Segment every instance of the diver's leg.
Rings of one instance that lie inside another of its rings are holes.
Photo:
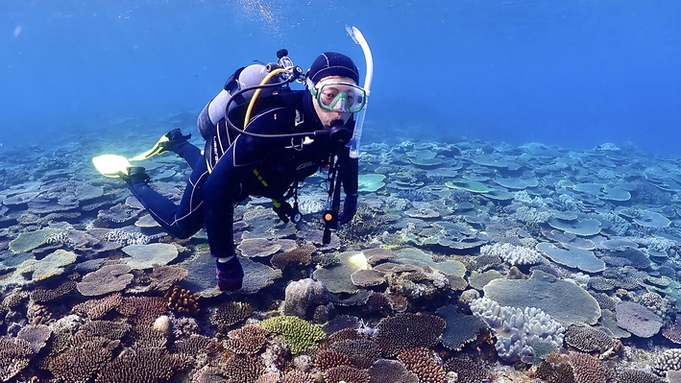
[[[203,208],[203,184],[208,174],[205,165],[198,162],[191,175],[184,192],[180,206],[176,205],[169,199],[147,185],[148,176],[144,173],[144,169],[139,167],[130,168],[130,175],[125,178],[130,190],[133,194],[149,212],[152,217],[172,236],[180,238],[188,238],[197,232],[202,228],[204,219]]]
[[[193,169],[198,160],[202,158],[201,151],[199,148],[189,142],[188,139],[191,138],[191,134],[185,135],[182,134],[180,128],[175,128],[164,135],[168,138],[168,141],[161,143],[164,149],[172,151],[185,160],[189,166]]]

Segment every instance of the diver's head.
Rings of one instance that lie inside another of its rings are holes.
[[[358,112],[363,108],[366,101],[366,93],[364,89],[358,86],[359,80],[359,72],[352,59],[342,54],[333,52],[326,52],[317,57],[308,71],[306,78],[306,85],[312,96],[314,109],[323,125],[328,128],[341,122],[345,124],[353,114]]]

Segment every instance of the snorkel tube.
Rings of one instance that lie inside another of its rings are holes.
[[[366,92],[366,97],[365,104],[362,110],[358,113],[352,138],[350,140],[346,146],[349,147],[349,154],[350,158],[357,159],[360,153],[359,149],[363,126],[368,105],[371,84],[373,76],[373,59],[371,51],[366,40],[358,28],[351,26],[346,26],[346,30],[355,43],[360,45],[364,53],[366,64],[366,73],[363,86]]]

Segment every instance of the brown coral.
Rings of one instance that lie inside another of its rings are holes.
[[[167,307],[177,314],[184,315],[194,316],[200,312],[199,303],[199,298],[198,294],[195,294],[188,290],[175,285],[165,293],[164,297],[167,301]]]
[[[419,383],[418,377],[412,372],[407,370],[405,366],[401,362],[394,360],[380,359],[370,367],[368,371],[371,377],[371,383],[395,382],[404,383]]]
[[[603,383],[615,381],[616,377],[615,372],[606,365],[606,364],[590,355],[582,353],[571,353],[569,356],[571,365],[573,366],[575,382],[578,383]]]
[[[675,322],[671,325],[667,327],[663,328],[661,332],[663,336],[672,342],[676,344],[681,344],[681,314],[675,318]]]
[[[6,382],[28,366],[30,359],[33,355],[33,351],[29,342],[25,340],[17,338],[0,338],[0,381]]]
[[[264,373],[265,367],[262,358],[258,356],[244,355],[234,355],[225,362],[223,369],[223,374],[227,377],[229,382],[252,383],[256,381],[260,375]]]
[[[120,293],[113,293],[102,298],[90,300],[77,304],[73,307],[72,311],[81,316],[85,316],[91,319],[99,319],[103,317],[112,310],[120,306],[124,300]]]
[[[411,348],[401,352],[397,357],[398,360],[405,364],[406,368],[418,376],[420,383],[442,383],[445,381],[446,373],[443,367],[438,364],[434,358],[433,352],[429,349],[424,347],[419,347],[415,348]]]
[[[337,342],[345,340],[352,340],[363,339],[362,335],[354,328],[345,328],[334,332],[327,338],[327,343],[331,344]]]
[[[191,365],[191,360],[185,354],[169,354],[165,348],[129,348],[120,353],[118,357],[107,364],[98,374],[94,383],[153,383],[169,380],[176,372],[184,369]]]
[[[475,358],[468,355],[458,355],[449,359],[444,363],[443,368],[447,371],[454,371],[457,375],[457,383],[475,383],[489,380],[489,372],[483,361],[479,358]]]
[[[372,377],[366,372],[356,368],[348,366],[337,366],[325,371],[324,376],[324,383],[339,383],[343,382],[348,383],[369,383]]]
[[[351,362],[349,358],[345,355],[339,352],[326,349],[328,350],[322,350],[316,355],[314,363],[316,368],[322,371],[325,371],[334,367],[345,365],[346,366],[350,366]]]
[[[121,340],[128,332],[131,328],[131,326],[124,322],[117,322],[105,320],[94,320],[83,324],[78,331],[92,337],[97,336],[112,340]]]
[[[664,381],[660,378],[654,375],[641,370],[629,369],[619,373],[617,377],[618,383],[663,383]]]
[[[237,354],[255,354],[263,347],[266,341],[269,331],[259,326],[251,325],[247,325],[239,329],[232,330],[228,332],[228,338],[224,343],[225,348]]]
[[[306,244],[297,248],[287,252],[279,253],[273,255],[270,262],[273,266],[281,270],[285,269],[291,265],[295,265],[306,266],[310,264],[312,259],[312,254],[316,253],[316,247],[310,244]]]
[[[615,346],[615,340],[609,335],[602,331],[587,325],[572,325],[565,331],[564,339],[567,344],[583,352],[597,352],[601,353]]]
[[[37,303],[44,303],[48,302],[55,301],[65,296],[76,289],[76,281],[68,280],[55,288],[49,289],[38,287],[30,293],[30,299]]]
[[[536,377],[544,380],[549,383],[608,383],[616,381],[616,375],[614,371],[603,362],[587,354],[579,352],[572,352],[568,354],[560,354],[554,353],[547,355],[540,365],[537,370]]]
[[[365,369],[369,368],[381,355],[381,347],[376,343],[367,339],[359,339],[355,340],[344,340],[333,343],[330,347],[331,350],[338,352],[348,357],[354,367]]]
[[[163,297],[140,296],[136,296],[132,297],[124,297],[121,305],[117,308],[120,313],[125,316],[134,324],[151,324],[161,315],[166,313],[167,309],[166,301]]]
[[[238,323],[246,320],[253,312],[251,305],[245,302],[230,301],[215,308],[209,318],[210,323],[214,326],[218,327],[218,330],[222,332],[226,332],[227,328]]]
[[[315,379],[311,374],[301,371],[296,370],[292,370],[282,377],[280,383],[315,383]]]
[[[422,347],[430,347],[436,344],[445,329],[445,321],[440,317],[430,314],[423,314],[401,313],[391,317],[385,318],[380,321],[377,327],[376,341],[379,345],[386,356],[394,356],[409,348]]]
[[[88,340],[76,346],[69,348],[64,352],[54,357],[47,360],[47,369],[58,379],[65,382],[76,383],[86,382],[110,361],[112,356],[113,350],[118,346],[119,342],[110,340],[100,337],[88,337]]]

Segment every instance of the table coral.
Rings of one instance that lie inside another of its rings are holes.
[[[458,311],[457,306],[453,305],[448,305],[440,308],[435,312],[447,322],[445,330],[441,337],[440,341],[443,346],[450,350],[459,351],[467,344],[475,340],[482,329],[486,328],[486,323],[477,316],[464,314]]]
[[[150,244],[130,245],[123,248],[122,251],[131,257],[122,259],[133,269],[151,269],[155,265],[166,265],[177,257],[179,253],[177,248],[175,245],[163,243],[154,243]]]
[[[619,373],[617,376],[617,383],[663,383],[664,381],[660,378],[650,373],[640,370],[633,369],[629,369]]]
[[[372,377],[366,372],[356,368],[348,366],[338,366],[332,368],[328,370],[324,373],[324,383],[369,383]]]
[[[113,293],[102,298],[89,300],[75,305],[72,310],[73,312],[82,316],[85,316],[91,319],[99,319],[103,317],[112,310],[118,307],[123,303],[123,296],[119,293]]]
[[[288,251],[274,254],[271,259],[270,262],[273,266],[281,270],[283,270],[292,265],[306,266],[310,264],[312,260],[312,256],[316,251],[316,247],[311,244],[305,244],[295,249]]]
[[[226,329],[236,324],[246,320],[254,312],[250,304],[246,302],[231,301],[220,305],[213,309],[211,314],[209,317],[209,322],[214,326],[218,327],[218,330],[222,332],[227,332]]]
[[[449,359],[444,362],[443,367],[446,371],[451,371],[457,373],[457,383],[475,383],[489,381],[490,375],[488,368],[480,358],[465,354],[460,354]]]
[[[535,307],[540,309],[565,326],[575,323],[595,324],[601,315],[601,311],[596,300],[583,288],[573,283],[559,279],[552,275],[535,268],[530,278],[525,280],[521,279],[512,280],[504,279],[494,279],[483,288],[485,296],[497,302],[503,306],[510,306],[520,308]],[[564,299],[567,295],[571,299]]]
[[[166,381],[170,379],[176,372],[184,369],[191,365],[191,360],[185,354],[171,354],[164,348],[146,348],[128,348],[119,354],[117,358],[106,364],[106,366],[100,370],[95,380],[95,383],[152,383]]]
[[[113,351],[118,346],[119,342],[99,337],[89,337],[87,341],[69,348],[62,353],[48,360],[47,365],[47,369],[58,379],[65,382],[74,383],[85,383],[111,360]]]
[[[397,357],[398,360],[405,364],[406,368],[418,376],[420,383],[441,383],[445,381],[446,372],[443,367],[436,362],[433,351],[424,347],[420,347],[416,348],[411,348],[401,352]]]
[[[424,313],[426,314],[399,313],[392,317],[385,318],[380,321],[376,329],[376,335],[375,340],[379,345],[386,356],[395,356],[401,352],[409,348],[420,347],[430,347],[436,344],[445,329],[446,324],[443,319],[435,315]]]
[[[662,325],[662,319],[644,306],[640,304],[632,302],[622,302],[616,306],[616,315],[618,326],[628,331],[637,336],[644,338],[650,338],[659,332]]]
[[[33,353],[36,354],[44,347],[45,347],[46,343],[52,334],[51,328],[45,325],[26,325],[17,333],[17,338],[22,339],[28,342],[31,346]]]
[[[419,378],[412,372],[406,369],[405,365],[398,361],[385,359],[380,359],[368,369],[369,376],[370,375],[373,382],[389,382],[412,383],[419,383]]]
[[[564,340],[566,344],[575,348],[583,352],[595,352],[602,353],[609,349],[615,347],[617,342],[608,334],[598,329],[584,325],[571,325],[565,332]]]
[[[228,338],[224,342],[224,347],[229,350],[237,354],[255,354],[265,345],[269,331],[261,327],[254,325],[245,325],[247,326],[227,332]]]
[[[81,281],[77,283],[77,288],[80,293],[85,296],[100,296],[111,292],[122,291],[133,280],[133,275],[128,272],[133,268],[124,264],[114,264],[103,266],[99,269],[84,276]]]
[[[381,352],[380,346],[374,341],[367,339],[360,339],[352,340],[348,339],[335,342],[330,345],[330,349],[340,353],[348,357],[354,367],[362,369],[369,368],[375,361],[379,359]]]
[[[39,287],[30,292],[30,296],[31,300],[37,303],[44,303],[58,300],[71,292],[76,289],[76,281],[68,280],[54,288],[49,289],[43,287]]]
[[[290,347],[292,354],[296,355],[314,346],[320,341],[326,339],[326,335],[320,327],[311,324],[306,321],[295,316],[279,316],[266,319],[259,325],[273,333],[281,334]]]

